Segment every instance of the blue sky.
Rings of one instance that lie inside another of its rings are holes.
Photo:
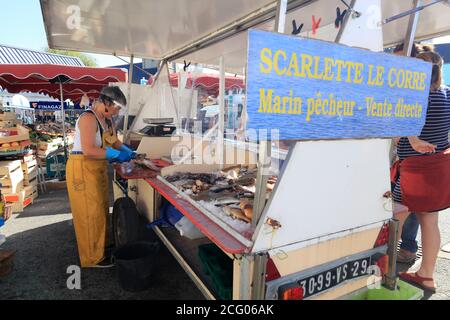
[[[0,19],[0,44],[8,45],[23,48],[38,50],[42,50],[48,46],[39,0],[0,0],[0,6],[1,10]],[[99,55],[90,54],[96,61],[99,66],[123,65],[125,63],[113,56]]]

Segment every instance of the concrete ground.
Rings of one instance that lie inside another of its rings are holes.
[[[107,269],[81,269],[81,290],[69,290],[66,285],[68,277],[73,273],[67,274],[68,266],[79,265],[75,235],[72,223],[72,218],[66,190],[58,190],[42,195],[22,213],[16,214],[0,229],[0,233],[7,235],[7,241],[0,248],[4,249],[11,248],[18,249],[14,259],[14,268],[11,274],[4,279],[0,281],[0,300],[11,299],[149,299],[154,300],[203,299],[202,295],[169,252],[162,245],[157,259],[155,260],[154,281],[151,287],[146,291],[134,293],[122,290],[119,283],[115,268]]]
[[[14,260],[14,268],[12,273],[0,281],[0,300],[9,299],[152,299],[156,300],[163,299],[169,300],[186,299],[202,299],[204,298],[168,251],[162,245],[158,258],[155,262],[154,281],[151,287],[143,292],[133,293],[122,290],[118,282],[116,268],[110,269],[81,269],[81,290],[69,290],[66,284],[68,277],[72,274],[67,273],[68,266],[79,265],[71,214],[66,190],[56,190],[40,196],[35,202],[22,213],[16,214],[0,230],[8,238],[2,249],[13,248],[17,250]],[[436,279],[439,284],[438,292],[432,295],[426,294],[424,299],[437,300],[450,299],[450,255],[441,253],[437,265]],[[450,209],[440,215],[440,224],[442,236],[442,244],[450,242]],[[399,264],[399,269],[403,271],[409,269],[410,265]]]
[[[435,277],[435,281],[437,282],[438,288],[436,293],[432,294],[425,292],[424,300],[450,300],[450,253],[446,253],[441,251],[438,256]],[[442,245],[450,243],[450,208],[440,213],[439,218],[439,224],[441,235],[441,241]],[[417,259],[413,264],[405,264],[399,263],[398,266],[399,271],[416,271],[420,266],[421,259]],[[418,239],[420,244],[420,229]],[[418,253],[422,253],[420,249]]]

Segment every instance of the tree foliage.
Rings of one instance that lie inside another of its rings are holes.
[[[96,67],[97,65],[97,61],[93,58],[83,53],[77,52],[75,51],[63,50],[46,48],[45,50],[46,52],[56,54],[70,56],[79,58],[85,65],[85,66]]]

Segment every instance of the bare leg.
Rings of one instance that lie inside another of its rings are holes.
[[[438,223],[438,215],[437,211],[432,213],[423,213],[417,215],[420,224],[422,236],[422,246],[423,256],[421,266],[417,272],[419,276],[427,278],[433,278],[433,276],[435,269],[438,253],[440,249],[440,241],[441,241],[439,228]],[[432,281],[426,281],[424,284],[428,286],[436,286]]]
[[[397,241],[399,241],[402,233],[403,226],[406,220],[410,214],[410,212],[405,210],[398,210],[396,209],[397,205],[397,203],[394,203],[394,218],[398,220],[399,220],[399,224]]]

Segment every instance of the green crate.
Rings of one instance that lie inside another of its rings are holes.
[[[207,244],[203,245],[200,245],[198,249],[199,251],[199,256],[204,268],[205,273],[210,274],[220,274],[225,276],[230,275],[232,276],[233,269],[232,260],[219,248],[214,244]]]
[[[230,300],[232,297],[233,266],[232,260],[219,248],[214,244],[205,244],[198,247],[198,252],[204,271],[211,279],[215,290],[218,294],[219,298],[225,300]]]
[[[58,155],[47,159],[46,162],[46,175],[49,177],[55,177],[59,174],[57,173],[59,167],[59,173],[61,176],[65,176],[66,163],[65,162],[65,157],[62,153]],[[56,160],[56,156],[58,161],[57,160],[58,164],[57,166]]]
[[[216,291],[218,295],[221,300],[231,300],[232,298],[232,275],[210,274],[213,284],[214,288]]]
[[[389,290],[383,286],[379,289],[369,289],[358,292],[351,294],[348,298],[351,300],[420,300],[424,295],[424,291],[399,279],[396,290]]]

